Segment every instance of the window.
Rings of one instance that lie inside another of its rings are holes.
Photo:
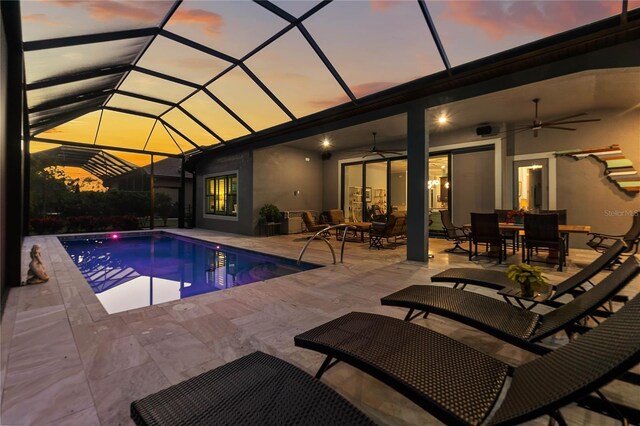
[[[237,216],[237,173],[211,177],[205,179],[205,184],[206,192],[205,196],[206,200],[206,213],[211,214],[227,216]]]

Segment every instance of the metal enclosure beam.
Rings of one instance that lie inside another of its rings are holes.
[[[185,228],[185,162],[184,156],[181,158],[180,177],[179,199],[178,202],[178,228]]]

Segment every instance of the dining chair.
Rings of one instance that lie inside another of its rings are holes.
[[[513,251],[513,255],[519,248],[519,231],[515,230],[503,230],[502,233],[506,240],[511,240]],[[512,210],[504,209],[495,209],[494,211],[498,216],[498,221],[501,223],[506,223],[508,220],[508,213]]]
[[[558,270],[562,271],[563,267],[566,263],[566,241],[559,231],[559,215],[554,213],[550,214],[531,214],[525,213],[524,218],[524,236],[522,260],[528,264],[531,262],[531,256],[533,249],[547,249],[551,255],[553,250],[558,252],[559,265]]]
[[[559,225],[567,225],[567,209],[561,209],[559,210],[540,210],[539,214],[558,214]],[[565,239],[566,252],[566,256],[569,256],[569,233],[561,233]]]
[[[471,213],[471,237],[469,241],[469,260],[478,255],[478,244],[490,245],[494,247],[498,247],[498,263],[500,264],[504,258],[506,261],[506,241],[499,228],[498,215],[495,213]],[[472,245],[475,247],[472,252]]]

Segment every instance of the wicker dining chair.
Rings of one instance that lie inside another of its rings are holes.
[[[530,264],[533,249],[548,249],[550,254],[554,251],[558,252],[559,265],[558,270],[562,272],[564,264],[566,266],[566,241],[559,231],[559,214],[551,213],[553,214],[524,214],[524,237],[522,258],[523,262]]]
[[[471,213],[471,237],[469,241],[469,260],[478,255],[478,244],[490,245],[498,248],[498,263],[502,263],[502,260],[506,260],[506,241],[499,228],[498,215],[495,213]],[[474,250],[471,249],[473,245]]]

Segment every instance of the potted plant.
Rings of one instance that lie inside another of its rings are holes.
[[[512,210],[508,212],[507,213],[507,223],[509,223],[522,224],[524,219],[524,214],[527,212],[523,209],[518,209],[520,210]]]
[[[281,214],[279,210],[275,205],[271,204],[266,204],[260,208],[259,213],[260,221],[264,223],[271,223],[280,222],[281,218]]]
[[[543,276],[540,268],[523,263],[510,265],[507,271],[507,278],[520,285],[521,291],[521,296],[527,298],[532,298],[534,295],[547,287],[547,278]]]

